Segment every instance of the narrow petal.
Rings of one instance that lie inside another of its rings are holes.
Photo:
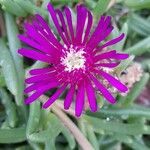
[[[97,44],[97,45],[102,41],[108,37],[113,30],[114,28],[115,27],[111,26],[107,29],[106,30],[101,37],[100,39],[99,37],[99,40]]]
[[[58,52],[58,49],[55,48],[52,43],[49,42],[48,39],[45,38],[41,33],[41,32],[36,31],[36,29],[31,25],[27,23],[25,24],[25,28],[28,30],[26,31],[27,35],[28,35],[38,43],[42,45],[44,48],[45,49],[43,49],[45,53],[51,54],[53,51],[53,55],[54,54]]]
[[[26,99],[25,100],[25,104],[30,104],[39,98],[44,92],[36,92],[30,96]]]
[[[67,7],[66,6],[64,12],[65,10],[65,12],[68,25],[70,33],[72,39],[72,43],[74,40],[74,32],[73,28],[72,19],[71,10]]]
[[[110,33],[112,29],[112,25],[110,28],[109,26],[111,19],[111,17],[109,16],[102,16],[96,28],[89,41],[87,45],[89,47],[92,49],[94,49],[99,43],[100,42],[104,39],[104,37]]]
[[[98,38],[97,36],[97,40],[96,38],[92,43],[91,47],[89,47],[93,50],[96,46],[97,47],[100,42],[101,42],[109,36],[113,29],[113,28],[111,25],[109,28],[103,31],[103,34],[102,32]]]
[[[94,60],[96,61],[94,62],[100,61],[102,59],[108,59],[112,58],[112,55],[113,57],[116,53],[116,50],[112,50],[104,53],[102,53],[98,55],[96,55]]]
[[[40,36],[42,36],[40,40],[43,42],[38,45],[42,45],[41,44],[45,46],[46,45],[46,48],[45,53],[47,50],[47,53],[53,55],[54,58],[55,56],[55,58],[60,56],[61,52],[61,49],[59,47],[55,46],[53,42],[52,43],[53,39],[52,41],[51,36],[49,36],[46,30],[41,27],[43,26],[40,26],[40,25],[37,21],[33,20],[32,22],[33,28],[34,26],[37,31],[39,35],[40,33]],[[44,39],[44,43],[43,41]],[[48,45],[48,49],[47,47]],[[46,43],[45,42],[46,40]]]
[[[42,81],[47,80],[47,81],[54,80],[55,73],[47,73],[49,74],[44,74],[31,77],[28,78],[24,81],[29,84]]]
[[[43,35],[41,36],[44,36],[48,41],[49,42],[51,43],[51,39],[50,41],[51,38],[49,38],[49,34],[48,33],[41,25],[38,21],[39,20],[34,19],[32,22],[33,27],[38,31],[36,32],[41,32],[39,33]]]
[[[54,68],[52,67],[48,67],[50,68],[43,68],[33,69],[28,72],[32,75],[36,75],[50,73],[48,72],[54,71]]]
[[[92,112],[96,112],[97,110],[97,106],[95,93],[92,85],[89,79],[86,81],[86,88],[85,86],[86,90],[86,91],[88,99],[89,105],[91,109]]]
[[[60,43],[52,32],[46,21],[38,14],[34,15],[36,16],[36,18],[46,31],[48,33],[49,37],[50,38],[52,43],[57,47],[61,49],[63,47]]]
[[[24,103],[29,104],[33,102],[38,98],[44,93],[53,87],[54,86],[50,83],[51,84],[48,84],[42,87],[29,97],[24,101],[26,102]]]
[[[111,18],[113,17],[109,16],[104,16],[106,17],[103,25],[103,30],[106,30],[111,23]]]
[[[79,85],[76,98],[75,109],[75,114],[77,117],[81,117],[80,116],[84,108],[84,102],[85,94],[84,83],[83,82]]]
[[[121,62],[115,62],[113,63],[103,63],[95,64],[96,67],[102,67],[113,68],[117,67],[120,63]]]
[[[106,99],[106,100],[112,104],[113,104],[117,101],[115,99],[111,94],[100,82],[101,81],[99,81],[92,75],[90,76],[94,83],[98,89]]]
[[[18,35],[18,38],[23,42],[34,48],[39,50],[43,52],[45,52],[45,49],[41,46],[43,45],[41,45],[30,38],[23,35]]]
[[[57,90],[48,100],[44,103],[42,107],[45,109],[49,107],[53,102],[54,104],[54,101],[56,101],[58,97],[59,99],[59,97],[63,92],[65,89],[67,85],[66,84],[64,85]]]
[[[129,54],[119,53],[116,54],[116,59],[121,60],[127,59],[129,56]]]
[[[46,82],[42,81],[44,82],[35,83],[28,87],[24,90],[25,93],[29,93],[35,90],[39,90],[40,89],[48,86],[49,89],[54,88],[58,86],[58,82],[51,81],[48,85],[47,80]]]
[[[38,60],[43,62],[50,63],[52,62],[52,58],[49,56],[43,54],[39,52],[33,51],[35,50],[31,50],[24,48],[22,48],[18,50],[18,53],[26,57],[31,58],[35,60]]]
[[[75,91],[75,86],[73,85],[71,85],[70,89],[69,89],[66,97],[64,101],[64,109],[69,109],[70,106],[73,99],[73,98]]]
[[[103,28],[102,27],[102,26],[104,22],[105,17],[103,16],[101,16],[101,19],[100,19],[98,24],[95,30],[87,44],[89,47],[93,44],[90,44],[94,41],[92,40],[95,40],[97,36],[97,32],[99,32],[100,35],[101,33]]]
[[[91,29],[93,21],[93,17],[90,11],[88,11],[88,21],[87,26],[85,32],[84,41],[83,39],[83,44],[85,44],[88,40]]]
[[[41,87],[42,86],[46,84],[42,82],[39,83],[35,83],[31,85],[24,89],[24,93],[29,93],[33,91],[37,88]]]
[[[99,61],[103,59],[112,59],[121,60],[126,59],[130,56],[127,54],[121,53],[117,53],[116,50],[111,50],[113,51],[108,51],[108,52],[97,55],[96,54],[94,61],[95,59],[95,62]]]
[[[111,46],[121,41],[125,36],[125,34],[123,33],[118,37],[113,39],[107,42],[103,45],[98,48],[97,51],[101,50],[106,47]]]
[[[58,8],[56,11],[56,12],[58,15],[60,19],[61,23],[61,25],[65,34],[65,36],[68,42],[71,43],[70,40],[70,39],[67,28],[64,18],[63,14],[62,13]]]
[[[78,44],[82,43],[82,37],[85,23],[87,14],[87,12],[86,8],[81,5],[78,5],[77,8],[77,20],[76,29],[76,33],[75,42]]]
[[[43,27],[44,29],[45,27],[45,29],[48,33],[52,33],[50,28],[46,21],[45,21],[43,17],[38,14],[35,15],[36,18]]]
[[[124,92],[125,92],[129,89],[127,87],[118,80],[111,75],[101,70],[97,71],[97,73],[101,76],[103,76],[107,81],[108,79],[108,81],[112,86],[116,87],[119,91]]]
[[[66,39],[60,26],[57,18],[56,13],[51,3],[49,3],[48,6],[47,6],[50,13],[52,19],[55,25],[57,30],[65,44],[68,45],[69,45],[68,41]]]

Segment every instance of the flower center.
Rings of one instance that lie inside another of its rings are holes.
[[[85,60],[86,62],[85,55],[84,57],[85,52],[82,47],[80,50],[78,47],[76,47],[74,48],[72,44],[70,47],[71,48],[66,48],[68,47],[64,46],[66,50],[64,51],[64,55],[61,59],[61,64],[65,66],[65,71],[71,72],[72,71],[82,69],[84,70],[85,68]]]

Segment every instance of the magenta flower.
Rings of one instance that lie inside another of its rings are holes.
[[[111,24],[111,16],[101,16],[97,26],[92,34],[91,29],[93,21],[93,18],[91,13],[88,9],[81,5],[77,5],[77,17],[76,30],[73,25],[72,20],[71,10],[67,7],[65,7],[64,12],[65,16],[58,8],[56,11],[50,3],[48,5],[48,9],[54,24],[62,41],[59,42],[44,19],[39,15],[35,15],[35,18],[31,24],[26,23],[25,25],[26,33],[23,35],[19,35],[19,39],[27,44],[33,48],[21,48],[18,52],[23,56],[44,62],[48,63],[48,67],[44,68],[34,69],[29,72],[32,76],[25,80],[26,83],[31,85],[25,89],[25,93],[29,93],[34,91],[34,93],[25,100],[25,104],[29,104],[33,102],[39,97],[46,92],[54,88],[58,90],[43,104],[43,108],[47,108],[56,101],[65,90],[67,90],[67,94],[64,101],[64,108],[67,109],[69,108],[75,96],[75,112],[76,116],[80,116],[84,107],[85,100],[88,99],[89,104],[91,111],[95,112],[97,109],[97,105],[95,91],[98,90],[103,96],[107,101],[113,104],[115,103],[115,99],[105,86],[101,82],[100,78],[108,81],[110,85],[122,92],[125,92],[129,89],[124,85],[117,79],[111,75],[104,71],[104,68],[113,68],[118,66],[121,60],[128,58],[128,54],[122,54],[118,53],[114,50],[104,51],[109,46],[116,44],[124,38],[124,34],[121,34],[120,36],[105,43],[102,43],[106,38],[112,32],[113,28]]]

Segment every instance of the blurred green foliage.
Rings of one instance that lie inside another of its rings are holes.
[[[112,47],[112,48],[129,53],[131,57],[125,61],[116,69],[116,73],[119,74],[125,69],[135,60],[139,58],[144,70],[143,76],[139,82],[137,82],[126,97],[115,95],[118,99],[118,104],[114,106],[104,103],[102,108],[98,112],[94,113],[88,111],[79,119],[73,118],[69,116],[68,118],[73,121],[92,145],[94,150],[150,150],[149,140],[150,142],[150,108],[139,105],[135,102],[141,91],[149,81],[150,69],[150,0],[70,0],[51,0],[52,4],[58,8],[63,8],[64,5],[69,5],[74,13],[75,5],[79,2],[85,4],[93,13],[96,23],[100,16],[104,14],[113,16],[113,23],[116,27],[110,37],[113,38],[123,32],[126,33],[126,38],[119,44]],[[46,9],[46,5],[50,0],[0,0],[1,9],[0,10],[1,16],[5,26],[5,31],[0,38],[0,150],[28,150],[32,149],[37,150],[56,150],[54,149],[62,150],[81,149],[78,143],[76,142],[74,134],[71,134],[70,129],[65,126],[63,121],[53,112],[41,109],[40,102],[36,102],[29,106],[24,105],[23,101],[25,96],[23,95],[24,83],[24,78],[30,68],[36,68],[45,66],[45,64],[40,62],[30,63],[24,59],[24,66],[23,64],[23,60],[17,53],[17,49],[22,46],[20,42],[17,38],[19,31],[18,25],[16,20],[22,17],[25,19],[39,12],[48,22],[50,22],[48,13]],[[99,103],[102,104],[103,98],[99,96],[97,98]],[[40,6],[36,6],[37,2],[41,2]],[[2,22],[0,22],[0,27],[2,26]]]

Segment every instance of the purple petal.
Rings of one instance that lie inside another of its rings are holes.
[[[113,29],[113,27],[111,26],[102,33],[101,34],[98,38],[97,36],[97,40],[96,38],[95,40],[92,44],[92,47],[89,47],[93,49],[94,48],[102,41],[108,36],[109,36]]]
[[[32,86],[28,86],[28,87],[24,89],[24,93],[29,93],[42,86],[46,84],[42,82],[39,83],[37,83],[30,85]]]
[[[101,70],[97,71],[97,73],[101,76],[103,76],[107,81],[108,79],[108,81],[112,86],[116,87],[119,91],[124,92],[125,92],[129,89],[127,87],[118,80],[111,75]]]
[[[24,81],[29,84],[41,81],[45,80],[49,81],[50,80],[54,80],[55,73],[47,73],[49,74],[44,74],[31,77],[28,78]]]
[[[59,97],[63,92],[65,89],[67,85],[66,84],[64,85],[57,90],[52,96],[53,97],[51,97],[44,103],[42,107],[45,109],[49,107],[53,102],[57,100],[58,97],[59,99]]]
[[[99,81],[92,75],[90,76],[94,83],[98,89],[106,99],[106,100],[112,104],[113,104],[117,101],[115,99],[110,93],[100,82],[101,81]]]
[[[73,98],[75,91],[75,86],[73,85],[71,85],[70,89],[69,89],[66,97],[64,101],[64,109],[69,109],[70,106],[73,99]]]
[[[120,63],[121,62],[115,62],[113,63],[103,63],[95,64],[96,67],[100,67],[98,66],[103,67],[114,68],[118,66]]]
[[[119,60],[126,59],[130,56],[127,54],[121,53],[117,53],[116,50],[113,50],[111,51],[97,55],[96,57],[95,55],[95,60],[94,58],[95,62],[99,61],[103,59],[114,59]]]
[[[100,42],[103,40],[104,40],[105,37],[109,35],[113,28],[112,25],[110,28],[109,26],[111,19],[111,17],[109,16],[105,16],[107,17],[102,16],[96,28],[89,41],[87,45],[89,47],[93,50],[99,43]]]
[[[29,36],[30,37],[36,41],[36,42],[40,44],[45,48],[43,49],[45,53],[51,54],[53,51],[53,54],[57,53],[57,55],[59,50],[53,46],[53,44],[49,42],[48,41],[40,32],[36,31],[34,27],[31,25],[27,23],[26,22],[25,27],[27,30],[26,32]]]
[[[106,47],[111,46],[121,41],[125,36],[125,34],[123,33],[118,37],[113,39],[107,42],[103,45],[98,48],[97,51],[101,50]]]
[[[84,108],[84,102],[85,94],[84,83],[81,83],[78,88],[76,99],[75,108],[75,114],[77,117],[81,117],[80,116]]]
[[[28,72],[32,75],[36,75],[48,73],[55,70],[53,69],[55,68],[52,67],[48,68],[43,68],[33,69]]]
[[[103,26],[103,30],[106,30],[108,26],[109,26],[111,22],[111,18],[113,17],[110,16],[106,16],[106,18]]]
[[[88,21],[87,26],[85,32],[84,41],[83,39],[83,44],[85,44],[88,40],[91,29],[93,21],[93,17],[90,11],[88,11]]]
[[[120,60],[127,59],[129,56],[129,54],[119,53],[117,53],[115,57],[116,57],[116,59]]]
[[[18,53],[26,57],[31,58],[35,60],[38,60],[43,62],[50,63],[52,62],[52,58],[49,56],[42,54],[44,53],[37,52],[33,50],[31,50],[24,48],[22,48],[18,50]]]
[[[64,47],[60,44],[60,43],[52,32],[47,23],[40,15],[36,14],[36,16],[35,14],[36,18],[43,27],[47,32],[49,36],[50,40],[54,45],[60,49]]]
[[[71,43],[70,40],[70,36],[69,38],[67,27],[65,22],[64,17],[62,13],[58,8],[56,11],[56,12],[58,15],[60,19],[62,27],[64,31],[66,38],[67,39],[69,43]]]
[[[25,104],[30,104],[40,97],[44,92],[35,92],[35,93],[31,95],[31,96],[26,99],[25,100]]]
[[[33,27],[38,31],[36,32],[38,32],[50,42],[52,41],[50,40],[51,38],[49,40],[49,34],[48,33],[41,25],[38,21],[39,20],[35,20],[35,18],[32,22]]]
[[[89,105],[91,109],[91,111],[96,112],[97,110],[97,106],[95,93],[92,85],[89,79],[88,81],[87,79],[86,84],[86,88],[85,86],[86,90],[87,96],[88,97]]]
[[[99,61],[103,59],[108,59],[112,58],[113,55],[113,58],[116,53],[116,50],[112,50],[104,53],[102,53],[98,55],[96,55],[94,61],[95,59],[95,62]]]
[[[38,22],[33,20],[32,23],[32,24],[35,28],[37,30],[38,34],[40,34],[41,37],[42,35],[42,41],[44,37],[44,42],[46,40],[47,43],[45,44],[46,43],[41,43],[43,44],[48,46],[48,47],[45,51],[46,53],[46,50],[49,52],[47,53],[53,55],[53,57],[57,57],[57,59],[60,55],[61,53],[61,48],[58,47],[53,44],[54,43],[50,41],[53,41],[51,40],[51,36],[48,35],[47,31],[45,31],[45,29],[40,26]]]
[[[25,100],[25,103],[28,104],[32,103],[34,101],[38,98],[44,93],[53,87],[55,86],[51,83],[48,84],[42,87],[29,97]],[[57,86],[57,85],[56,84],[56,86]]]
[[[67,7],[66,6],[64,12],[65,10],[65,12],[68,25],[71,36],[72,40],[73,43],[74,40],[74,32],[73,28],[72,19],[71,10]]]
[[[41,46],[43,45],[41,45],[28,37],[27,37],[23,35],[18,35],[18,38],[25,43],[32,47],[41,51],[45,52],[45,49]]]
[[[43,80],[43,82],[37,83],[35,83],[28,87],[24,90],[25,93],[29,93],[35,90],[39,90],[40,89],[48,86],[49,89],[54,88],[58,86],[58,82],[51,81],[48,85],[46,80],[45,83]]]
[[[48,6],[47,6],[50,13],[52,19],[55,25],[57,30],[65,44],[68,45],[69,45],[68,41],[66,39],[60,26],[57,18],[56,13],[51,3],[49,3]]]
[[[103,34],[99,40],[97,44],[97,45],[102,41],[108,37],[114,28],[115,27],[111,26],[107,29],[106,30],[104,34],[103,32]]]
[[[77,18],[76,31],[76,35],[75,40],[76,44],[78,44],[82,43],[82,37],[85,23],[86,19],[87,12],[86,8],[80,5],[78,5],[77,8]]]
[[[105,16],[101,16],[101,17],[97,26],[95,30],[87,44],[88,47],[89,45],[89,48],[92,44],[92,43],[97,37],[98,31],[100,35],[101,33],[103,28],[102,27],[104,26],[102,26],[104,23]]]
[[[38,83],[36,83],[31,85],[24,89],[24,93],[30,93],[30,92],[35,90],[35,89],[40,87],[46,84],[42,82]]]

